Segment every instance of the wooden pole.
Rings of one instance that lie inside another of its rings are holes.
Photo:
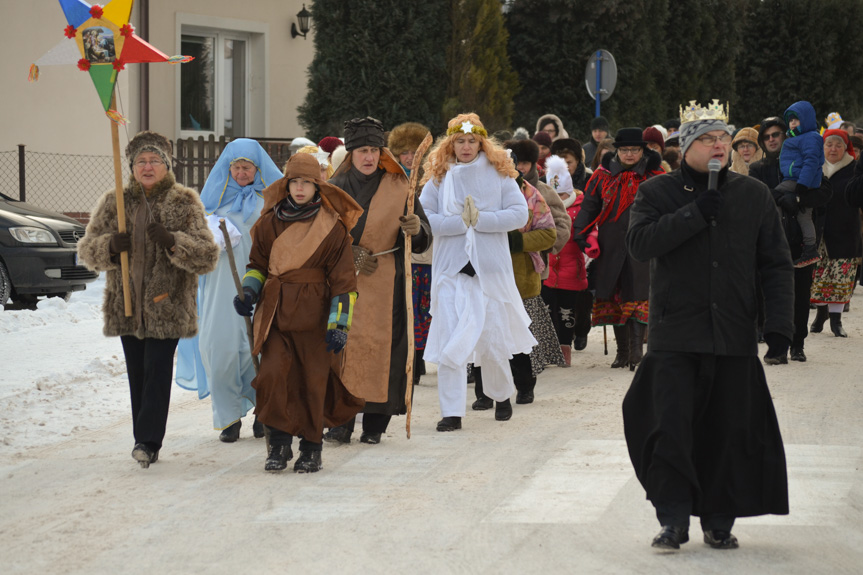
[[[236,266],[231,242],[224,218],[220,218],[219,223],[219,227],[222,232],[224,239],[228,258],[233,278],[238,295],[242,300],[244,297],[243,290]],[[254,338],[251,319],[244,315],[246,330],[251,353],[254,349]],[[256,355],[252,352],[252,359],[256,375],[259,371],[259,361]]]
[[[412,432],[410,426],[411,421],[413,380],[413,370],[415,350],[415,345],[413,315],[412,282],[412,267],[411,263],[412,249],[412,237],[406,234],[404,255],[405,261],[405,273],[407,321],[407,330],[408,350],[406,366],[407,384],[405,399],[406,405],[406,435],[409,440]],[[431,133],[428,133],[416,151],[409,181],[409,191],[406,211],[406,215],[412,215],[414,211],[414,205],[416,196],[415,189],[417,184],[419,169],[422,159],[433,140]]]
[[[110,120],[111,128],[113,150],[115,185],[115,192],[117,212],[118,233],[126,233],[126,223],[120,152],[118,124],[112,120]],[[121,273],[124,301],[125,317],[132,317],[132,310],[129,269],[129,255],[127,250],[120,253]],[[111,108],[116,110],[116,94],[112,94]]]

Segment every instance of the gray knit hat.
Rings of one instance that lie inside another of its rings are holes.
[[[718,130],[722,130],[730,135],[732,131],[725,121],[717,119],[706,119],[687,122],[681,124],[679,138],[680,138],[681,154],[684,156],[688,148],[698,137],[708,132]]]

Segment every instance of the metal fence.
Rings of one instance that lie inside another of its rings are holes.
[[[42,208],[70,215],[85,222],[99,197],[106,191],[115,188],[113,156],[79,155],[38,152],[27,150],[25,146],[19,146],[18,150],[0,151],[0,192],[15,199],[19,199]],[[211,136],[206,140],[202,137],[177,141],[175,146],[174,171],[179,183],[200,191],[219,155],[228,142],[224,137],[216,139]],[[259,142],[280,169],[290,156],[290,139],[276,138],[257,138]],[[129,178],[129,166],[125,157],[121,157],[124,185]]]
[[[0,192],[15,199],[22,199],[33,205],[57,212],[73,214],[88,213],[102,194],[115,186],[113,156],[103,156],[48,153],[30,151],[21,147],[18,151],[0,152]],[[128,163],[121,157],[124,182],[129,177]]]

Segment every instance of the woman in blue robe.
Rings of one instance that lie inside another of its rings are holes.
[[[232,300],[237,293],[219,224],[219,219],[224,218],[229,232],[238,274],[242,277],[248,264],[251,245],[250,230],[259,217],[263,204],[262,190],[282,177],[282,173],[265,151],[254,139],[237,139],[230,142],[223,150],[204,185],[201,195],[211,230],[221,249],[219,263],[214,271],[200,277],[197,297],[199,333],[195,338],[181,340],[178,349],[176,383],[185,389],[196,390],[201,400],[211,394],[214,429],[221,430],[220,441],[233,442],[239,438],[242,417],[255,405],[255,390],[250,386],[255,374],[244,319],[233,311]],[[256,420],[253,428],[255,437],[263,437],[263,427]]]

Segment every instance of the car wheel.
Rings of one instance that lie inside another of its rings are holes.
[[[4,263],[0,260],[0,306],[5,306],[11,296],[12,288],[11,280],[10,279]]]

